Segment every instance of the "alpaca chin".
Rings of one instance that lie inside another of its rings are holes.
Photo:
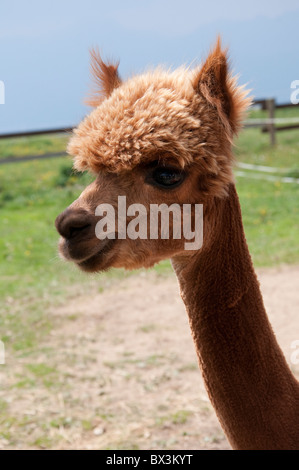
[[[59,242],[59,255],[64,260],[73,262],[82,270],[86,272],[96,272],[109,269],[111,266],[111,261],[114,256],[111,251],[116,240],[106,240],[100,244],[88,247],[88,243],[72,243],[68,240],[61,238]]]

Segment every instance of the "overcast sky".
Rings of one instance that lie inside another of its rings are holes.
[[[42,1],[1,0],[0,15],[0,78],[5,84],[5,105],[0,105],[0,132],[75,125],[88,110],[83,106],[82,101],[88,90],[89,73],[88,68],[88,48],[98,45],[104,56],[120,60],[120,73],[124,78],[159,63],[175,67],[183,63],[199,62],[206,54],[219,32],[222,36],[223,43],[229,46],[233,69],[240,74],[240,83],[247,83],[257,98],[274,96],[280,101],[290,101],[290,82],[299,78],[299,0],[270,1],[256,0],[249,2],[232,1],[160,0],[115,0],[109,3],[98,0],[60,0]]]

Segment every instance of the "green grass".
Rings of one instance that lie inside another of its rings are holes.
[[[0,200],[1,222],[0,255],[2,263],[0,265],[0,298],[9,300],[19,298],[42,297],[45,291],[51,296],[63,293],[67,287],[76,282],[81,283],[89,277],[84,275],[76,268],[70,264],[63,263],[58,257],[57,248],[58,236],[54,224],[56,216],[70,204],[93,179],[89,174],[80,175],[71,173],[71,162],[66,158],[56,159],[38,160],[13,164],[5,164],[0,166]]]
[[[279,109],[279,108],[275,110],[275,118],[298,118],[299,116],[299,112],[298,107],[294,106],[293,107],[283,108]],[[258,106],[253,108],[252,108],[249,115],[249,118],[259,119],[263,119],[268,117],[268,112],[265,110],[261,110]]]
[[[255,266],[271,266],[284,263],[299,263],[299,207],[298,203],[299,191],[299,184],[261,181],[250,178],[251,171],[247,171],[248,178],[241,177],[237,178],[237,188],[241,202],[244,226],[247,239]],[[285,131],[277,134],[277,144],[274,148],[269,145],[269,135],[261,133],[260,129],[246,129],[240,135],[235,148],[236,161],[285,169],[289,169],[288,175],[296,177],[299,167],[299,130]],[[282,109],[277,114],[285,115],[288,110]],[[298,117],[299,110],[291,109],[293,116],[295,111]]]
[[[31,155],[40,155],[48,153],[65,152],[67,143],[69,137],[67,133],[61,133],[63,134],[51,135],[44,135],[28,137],[14,138],[8,138],[0,140],[0,159],[4,159],[9,157],[16,158]]]
[[[76,279],[81,281],[80,273],[71,266],[67,266],[58,258],[57,251],[58,235],[54,226],[54,222],[57,215],[78,196],[91,179],[88,175],[79,176],[71,175],[66,178],[66,162],[62,160],[50,160],[34,161],[0,166],[0,176],[1,180],[0,193],[1,227],[0,254],[2,261],[0,271],[0,297],[22,297],[32,293],[38,296],[43,294],[45,286],[51,295],[62,292],[64,283],[69,284]],[[71,167],[69,162],[67,168]]]
[[[188,410],[178,410],[178,411],[170,415],[166,415],[157,417],[156,420],[156,425],[162,427],[169,423],[176,425],[181,425],[185,424],[188,420],[188,419],[192,414],[192,412]]]
[[[234,153],[238,162],[239,161],[255,164],[276,167],[294,169],[299,169],[299,129],[277,133],[277,144],[274,148],[269,145],[270,139],[268,133],[262,133],[259,129],[251,128],[242,131],[239,138],[235,143]],[[260,185],[264,183],[259,183]]]

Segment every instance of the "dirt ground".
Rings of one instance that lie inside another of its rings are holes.
[[[12,443],[6,438],[0,439],[1,448],[109,449],[230,449],[207,396],[198,367],[186,313],[179,294],[175,275],[163,276],[150,272],[118,281],[114,281],[101,292],[93,286],[89,295],[78,295],[66,304],[52,312],[55,327],[46,339],[37,361],[48,366],[44,376],[51,384],[39,379],[32,387],[12,389],[9,402],[10,414],[26,424],[22,426],[11,425],[17,434]],[[258,271],[265,303],[271,321],[279,342],[294,373],[299,377],[299,364],[291,366],[291,343],[299,338],[299,267],[286,266],[275,269],[264,269]],[[18,371],[21,376],[29,359],[25,357],[16,364],[7,379],[9,383]]]

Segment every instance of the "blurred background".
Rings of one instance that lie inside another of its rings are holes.
[[[218,34],[229,49],[232,70],[240,76],[239,83],[246,83],[256,101],[235,146],[237,187],[241,203],[247,240],[261,283],[268,312],[292,370],[299,376],[298,366],[291,361],[291,343],[299,338],[298,306],[299,258],[299,108],[298,104],[299,91],[299,5],[297,1],[212,2],[165,0],[113,2],[70,0],[46,2],[12,0],[1,3],[0,33],[0,339],[5,350],[5,364],[0,364],[0,448],[196,449],[229,448],[203,387],[184,309],[179,298],[177,284],[168,261],[161,263],[151,270],[126,273],[119,270],[99,275],[86,276],[59,259],[57,253],[58,236],[54,227],[55,217],[76,198],[92,179],[90,175],[73,173],[71,159],[64,154],[70,131],[90,110],[82,103],[89,90],[89,48],[98,46],[104,58],[120,60],[119,72],[123,79],[160,64],[173,68],[182,64],[197,65],[206,57]]]
[[[6,105],[1,110],[1,132],[16,131],[75,125],[86,112],[82,100],[88,89],[89,48],[98,44],[103,56],[120,60],[120,73],[125,77],[161,63],[173,67],[183,64],[198,63],[207,53],[219,32],[223,37],[223,43],[229,47],[233,68],[240,74],[242,83],[248,83],[256,98],[273,96],[279,101],[289,101],[290,84],[298,72],[297,59],[299,55],[298,30],[299,6],[296,0],[266,2],[256,0],[243,4],[235,0],[225,4],[219,1],[210,2],[169,0],[141,2],[115,0],[112,5],[97,0],[40,2],[33,0],[25,3],[17,0],[2,3],[0,25],[1,80],[6,84]]]

